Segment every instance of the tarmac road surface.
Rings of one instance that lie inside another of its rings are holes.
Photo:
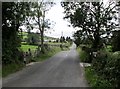
[[[39,62],[33,64],[29,66],[28,66],[22,70],[7,77],[3,79],[3,87],[88,87],[88,85],[84,77],[84,73],[83,69],[80,65],[79,63],[80,63],[77,51],[76,50],[76,46],[73,42],[73,45],[71,46],[69,51],[63,51],[58,53],[52,57],[45,61],[41,63]]]

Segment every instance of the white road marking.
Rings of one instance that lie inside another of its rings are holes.
[[[38,62],[32,62],[28,64],[25,65],[28,66],[32,65]]]
[[[82,67],[87,67],[92,65],[88,63],[87,63],[80,63],[81,68]]]
[[[84,67],[82,62],[81,64],[80,62],[80,66],[83,67]]]

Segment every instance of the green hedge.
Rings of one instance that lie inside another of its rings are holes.
[[[96,71],[91,67],[86,67],[85,70],[85,75],[88,82],[91,88],[92,86],[92,89],[103,89],[101,88],[105,89],[109,88],[110,89],[111,86],[111,89],[112,89],[112,87],[111,83],[107,80],[106,80],[102,77],[97,75]]]
[[[111,83],[112,87],[120,87],[120,52],[111,53],[109,54],[104,51],[100,51],[100,54],[94,59],[92,67],[93,67],[97,74],[99,76],[107,81],[109,81]]]
[[[77,48],[78,52],[80,56],[80,61],[82,62],[91,63],[92,60],[90,54],[90,48],[89,47],[81,46]]]

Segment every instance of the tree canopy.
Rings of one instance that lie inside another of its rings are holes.
[[[19,34],[18,36],[19,31],[19,27],[24,23],[26,15],[25,10],[29,10],[29,6],[28,4],[30,3],[21,2],[23,3],[19,2],[3,2],[2,5],[2,15],[3,13],[2,18],[2,60],[3,64],[12,63],[10,62],[14,62],[17,61],[13,59],[18,59],[18,55],[15,54],[19,52],[18,49],[18,48],[20,45],[21,40]]]
[[[29,5],[31,8],[31,9],[28,14],[30,15],[28,17],[27,15],[26,24],[28,29],[30,30],[35,29],[39,29],[41,38],[41,52],[44,53],[44,44],[43,46],[44,38],[44,31],[47,29],[49,29],[51,24],[49,19],[46,19],[45,16],[46,12],[50,10],[49,9],[56,3],[51,2],[47,2],[43,0],[44,1],[38,2],[40,1],[36,2],[31,2],[31,4]]]
[[[116,13],[114,9],[115,8],[115,4],[113,7],[113,3],[109,3],[109,5],[105,7],[103,2],[62,2],[61,4],[64,9],[65,16],[64,19],[66,19],[71,23],[73,27],[75,27],[79,28],[79,32],[77,31],[78,36],[82,36],[77,38],[82,40],[82,39],[86,38],[90,40],[91,43],[92,41],[92,47],[96,49],[102,48],[101,47],[101,41],[103,36],[107,37],[111,35],[111,31],[115,28],[116,24],[112,21],[117,19],[115,15],[115,13]]]

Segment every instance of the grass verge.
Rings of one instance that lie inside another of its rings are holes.
[[[86,62],[86,61],[88,58],[88,54],[84,51],[80,48],[82,47],[78,47],[77,50],[78,54],[79,52],[80,61],[82,62]]]
[[[4,77],[8,76],[8,75],[13,73],[22,69],[25,65],[21,63],[20,65],[20,63],[18,64],[12,63],[14,64],[10,64],[3,66],[2,67],[2,77]]]
[[[33,60],[39,61],[43,61],[49,58],[50,57],[51,57],[57,53],[60,52],[60,51],[65,51],[69,49],[65,48],[62,50],[61,49],[60,47],[53,47],[48,51],[45,52],[47,53],[39,55],[38,57]]]
[[[108,82],[110,81],[108,81],[103,78],[101,77],[103,76],[99,76],[97,75],[92,67],[92,66],[88,67],[85,67],[85,76],[87,80],[89,85],[91,85],[89,86],[93,88],[91,89],[99,89],[103,88],[107,89],[108,88],[112,89],[112,87],[109,87],[112,85]]]
[[[17,64],[19,63],[16,64],[15,62],[14,64],[10,64],[3,66],[2,67],[2,77],[4,77],[8,76],[8,75],[16,72],[20,70],[24,67],[26,66],[22,63]],[[39,56],[33,59],[36,61],[43,61],[54,55],[59,52],[62,51],[68,50],[69,49],[65,48],[62,50],[61,49],[60,47],[52,47],[51,49],[44,54],[42,54]],[[24,51],[28,50],[26,49],[30,47],[29,45],[22,45],[22,47],[24,50]],[[33,50],[37,47],[34,46],[33,45],[31,49]]]

